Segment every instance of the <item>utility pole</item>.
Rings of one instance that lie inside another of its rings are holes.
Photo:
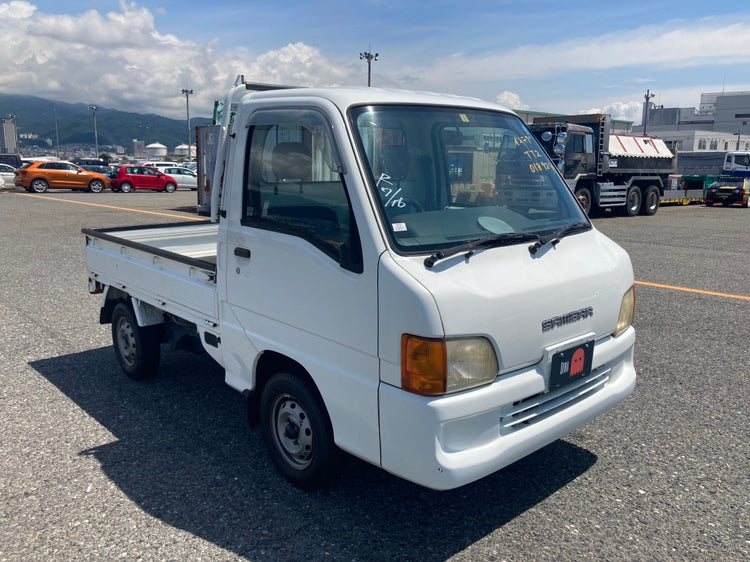
[[[187,121],[187,157],[186,161],[189,163],[192,159],[191,140],[190,114],[189,111],[189,95],[192,95],[194,93],[192,89],[186,89],[181,89],[181,94],[185,95],[186,99]]]
[[[366,60],[368,67],[368,73],[367,86],[370,87],[371,85],[371,68],[372,62],[378,60],[378,52],[373,55],[370,51],[366,51],[360,54],[360,60]]]
[[[96,118],[96,112],[98,109],[98,107],[94,105],[91,105],[87,108],[92,111],[93,117],[94,136],[95,144],[95,157],[98,158],[99,156],[99,151],[98,138]]]
[[[647,132],[647,128],[649,107],[650,100],[656,95],[651,93],[647,88],[647,92],[644,97],[645,99],[644,107],[643,124],[643,136],[646,136]]]

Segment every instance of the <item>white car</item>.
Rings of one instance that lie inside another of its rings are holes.
[[[15,181],[15,175],[16,169],[8,164],[0,163],[0,177],[4,181],[4,185],[13,186]]]
[[[192,190],[197,190],[197,174],[188,168],[180,166],[174,167],[161,167],[157,169],[162,172],[173,177],[178,182],[178,188],[188,188]]]

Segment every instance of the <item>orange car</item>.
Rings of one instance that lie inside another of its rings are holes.
[[[41,161],[32,163],[17,170],[14,182],[16,186],[22,187],[30,192],[43,193],[49,188],[60,189],[79,189],[98,193],[109,187],[110,181],[108,177],[102,174],[88,171],[81,167],[67,161]]]

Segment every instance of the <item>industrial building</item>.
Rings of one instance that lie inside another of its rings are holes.
[[[680,151],[705,151],[709,152],[735,150],[750,151],[750,91],[740,92],[718,92],[701,94],[699,108],[667,108],[655,105],[648,100],[644,105],[644,115],[641,127],[636,127],[635,132],[641,132],[661,138],[670,146]]]

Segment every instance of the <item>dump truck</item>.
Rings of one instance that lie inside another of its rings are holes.
[[[611,132],[611,117],[607,114],[589,114],[537,117],[530,126],[531,131],[557,166],[587,214],[610,208],[628,217],[640,214],[654,215],[658,210],[662,196],[669,185],[669,176],[674,173],[676,159],[663,140],[653,137],[615,134]]]

